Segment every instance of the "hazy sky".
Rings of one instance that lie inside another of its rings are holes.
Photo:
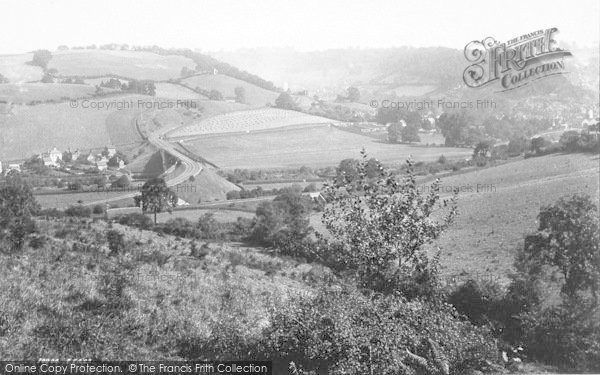
[[[65,0],[0,0],[0,53],[17,53],[41,48],[54,49],[60,44],[71,46],[116,42],[134,45],[158,45],[166,48],[175,47],[199,48],[206,51],[227,50],[249,47],[291,47],[301,50],[354,47],[439,46],[462,48],[471,40],[492,36],[502,41],[539,29],[558,26],[561,40],[589,46],[598,44],[600,24],[599,0],[567,1],[535,0],[471,1],[422,1],[374,0],[367,1],[307,0],[241,0],[237,1],[177,0],[117,0],[113,1]]]

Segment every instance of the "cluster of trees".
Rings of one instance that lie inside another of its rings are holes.
[[[600,370],[600,349],[597,344],[600,340],[600,307],[597,302],[600,289],[600,231],[597,206],[589,196],[574,195],[562,198],[554,204],[541,208],[538,217],[538,229],[525,237],[524,245],[515,258],[515,272],[511,277],[511,284],[506,288],[491,282],[468,281],[450,294],[447,300],[476,325],[492,327],[496,336],[512,346],[524,346],[524,353],[531,359],[554,365],[560,368],[583,372]]]
[[[355,102],[355,103],[360,101],[360,93],[359,89],[353,86],[350,86],[346,91],[346,95],[338,95],[336,99],[337,102]]]
[[[28,64],[41,67],[44,71],[46,71],[48,66],[48,64],[52,58],[52,55],[50,51],[46,50],[37,50],[35,51],[34,51],[32,59]]]
[[[220,73],[249,83],[268,90],[274,91],[278,91],[274,84],[257,76],[244,71],[242,71],[235,67],[220,61],[210,56],[195,52],[189,49],[165,49],[158,46],[134,46],[130,49],[137,51],[145,51],[163,55],[177,55],[189,58],[196,64],[195,70],[198,72],[211,71],[215,69]]]
[[[129,92],[152,96],[155,96],[156,91],[156,87],[154,82],[147,80],[137,81],[139,80],[130,79],[129,82],[121,82],[121,80],[115,78],[111,78],[107,81],[101,81],[98,87],[102,88],[103,87],[114,89],[119,89],[125,92]]]
[[[289,93],[285,92],[282,92],[275,101],[275,107],[283,109],[291,110],[300,111],[300,108],[294,99]]]

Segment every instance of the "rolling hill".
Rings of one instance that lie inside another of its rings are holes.
[[[183,84],[193,89],[198,88],[208,91],[212,90],[216,90],[222,93],[225,98],[235,98],[234,91],[236,87],[243,87],[245,90],[245,103],[255,107],[263,107],[268,103],[274,103],[279,94],[274,91],[267,90],[244,81],[221,74],[211,75],[213,74],[204,74],[187,78],[182,80]]]
[[[56,51],[52,53],[53,56],[49,63],[48,68],[57,70],[59,76],[105,76],[114,75],[141,80],[153,80],[158,81],[172,79],[180,77],[182,67],[193,68],[195,65],[191,59],[175,55],[164,56],[148,52],[134,51],[90,50],[70,50],[68,51]]]

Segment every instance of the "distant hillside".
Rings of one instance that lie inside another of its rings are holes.
[[[193,68],[195,64],[191,59],[180,56],[163,56],[148,52],[100,50],[69,50],[52,52],[52,58],[48,65],[48,69],[56,69],[59,76],[97,76],[114,75],[141,80],[166,80],[179,77],[182,67]]]
[[[325,87],[341,90],[351,85],[356,85],[377,92],[391,90],[402,85],[419,86],[429,86],[428,91],[453,85],[455,79],[461,79],[464,63],[461,51],[447,48],[423,48],[404,47],[389,49],[346,49],[309,52],[300,52],[289,49],[251,49],[228,52],[215,52],[212,56],[281,84],[287,83],[291,89],[305,88],[315,90]]]
[[[462,75],[467,64],[462,50],[440,47],[416,48],[412,46],[386,49],[347,49],[306,52],[301,52],[290,49],[250,49],[211,53],[217,58],[271,80],[282,86],[295,90],[307,89],[325,99],[332,99],[350,86],[359,87],[362,102],[366,102],[371,98],[404,98],[450,96],[454,98],[492,96],[496,97],[500,100],[520,100],[523,96],[539,98],[554,93],[560,94],[563,99],[573,99],[596,103],[598,95],[599,70],[598,51],[572,49],[573,57],[565,60],[568,74],[559,79],[543,79],[529,86],[527,90],[517,90],[497,95],[498,87],[479,90],[468,88],[463,84]]]
[[[245,91],[245,103],[254,106],[262,107],[269,103],[274,103],[279,93],[262,88],[244,81],[221,74],[215,75],[211,74],[193,76],[182,80],[181,83],[193,89],[198,88],[205,91],[217,90],[226,98],[235,98],[235,89],[241,86]]]

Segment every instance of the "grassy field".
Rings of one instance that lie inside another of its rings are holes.
[[[442,250],[442,270],[445,276],[465,276],[482,273],[503,279],[511,272],[516,249],[523,246],[524,235],[533,231],[537,228],[536,218],[541,206],[552,204],[562,196],[580,193],[586,193],[598,199],[599,189],[598,155],[570,154],[568,155],[552,155],[515,161],[492,167],[446,177],[442,179],[443,190],[452,190],[455,186],[460,189],[458,205],[458,216],[455,222],[447,231],[431,248],[434,253],[438,247]],[[311,216],[311,223],[315,229],[325,232],[318,213]],[[425,190],[430,183],[422,183],[421,187]]]
[[[96,92],[94,86],[76,84],[40,83],[23,83],[21,84],[0,84],[0,101],[13,102],[11,103],[26,104],[35,101],[45,101],[49,100],[60,101],[90,97]]]
[[[54,51],[48,67],[57,69],[59,75],[66,76],[95,76],[116,75],[141,80],[147,79],[152,80],[165,80],[179,77],[183,66],[194,69],[195,65],[192,60],[181,56],[164,56],[148,52],[99,50],[70,50],[68,51]]]
[[[72,108],[71,103],[43,104],[32,106],[14,106],[12,111],[14,115],[0,115],[0,160],[9,159],[20,159],[29,157],[33,154],[42,152],[55,147],[63,150],[68,148],[79,149],[103,147],[113,142],[117,145],[139,141],[139,137],[131,130],[128,115],[113,116],[113,112],[117,112],[116,107],[108,109],[106,107],[102,109],[88,107],[84,108],[83,102],[79,100],[77,108]],[[101,103],[108,105],[112,102],[127,102],[131,100],[135,103],[139,99],[147,100],[148,96],[129,95],[116,98],[106,98],[90,100],[86,105]],[[121,109],[126,113],[132,109]]]
[[[344,131],[325,125],[307,127],[283,129],[245,134],[219,135],[186,142],[186,146],[202,157],[224,169],[233,169],[237,168],[258,169],[287,168],[304,166],[313,167],[336,166],[344,158],[358,158],[361,149],[365,148],[369,155],[377,158],[384,163],[401,162],[412,155],[413,159],[419,161],[433,161],[443,154],[449,158],[468,157],[473,151],[468,149],[437,147],[433,148],[385,143],[372,138]]]
[[[32,60],[33,54],[20,54],[16,55],[0,55],[0,73],[9,80],[10,83],[17,83],[33,81],[37,81],[41,79],[43,75],[43,70],[39,67],[26,64],[28,62]]]
[[[162,83],[156,83],[156,97],[174,99],[208,99],[204,96],[192,90],[181,85],[170,83]]]
[[[208,213],[212,213],[217,221],[224,223],[236,221],[238,217],[249,218],[255,217],[253,213],[242,211],[219,209],[192,209],[188,210],[175,210],[170,213],[166,212],[160,213],[157,216],[157,222],[162,223],[175,218],[184,218],[193,222],[195,222],[202,216]],[[122,208],[118,209],[111,209],[109,212],[109,217],[113,217],[125,214],[136,213],[141,213],[141,209],[137,208]]]
[[[236,87],[243,87],[245,90],[246,103],[254,107],[262,107],[269,103],[274,103],[276,98],[279,96],[279,93],[267,90],[251,84],[225,75],[218,74],[216,75],[199,75],[188,78],[182,81],[182,83],[192,88],[198,88],[209,91],[212,90],[216,90],[222,93],[225,98],[234,98],[235,94],[234,91]]]
[[[329,124],[334,121],[321,117],[309,115],[299,112],[287,110],[271,108],[243,111],[238,111],[214,116],[207,119],[169,133],[169,136],[175,138],[200,136],[200,135],[224,133],[249,132],[307,124]]]

